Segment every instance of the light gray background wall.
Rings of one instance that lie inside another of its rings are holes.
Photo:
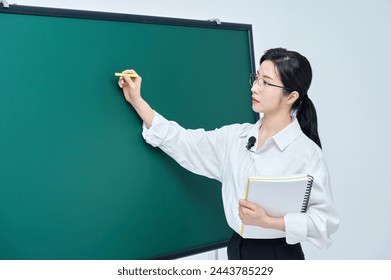
[[[255,51],[257,61],[266,49],[280,46],[299,51],[309,59],[312,65],[314,74],[313,83],[309,93],[317,108],[318,112],[320,134],[331,175],[335,201],[341,217],[340,229],[334,236],[334,243],[327,251],[321,251],[309,244],[303,244],[307,259],[391,259],[391,230],[390,215],[391,211],[390,160],[391,155],[389,115],[391,102],[391,1],[387,0],[364,1],[360,0],[351,1],[331,0],[326,1],[302,0],[291,1],[285,0],[244,0],[240,1],[226,0],[195,0],[191,1],[171,0],[119,0],[115,1],[101,0],[61,0],[21,0],[8,3],[14,4],[125,13],[205,20],[215,18],[228,22],[248,23],[253,25]]]

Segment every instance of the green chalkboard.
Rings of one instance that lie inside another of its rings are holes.
[[[226,224],[221,199],[221,184],[216,181],[192,174],[182,168],[160,150],[145,143],[141,136],[142,122],[123,97],[113,73],[129,68],[135,68],[143,78],[142,93],[151,106],[167,118],[175,120],[185,127],[210,129],[237,122],[254,122],[255,116],[251,109],[251,94],[247,76],[254,70],[251,25],[212,22],[20,6],[11,5],[9,9],[0,9],[1,42],[0,49],[0,259],[132,259],[171,258],[225,245],[232,232]]]

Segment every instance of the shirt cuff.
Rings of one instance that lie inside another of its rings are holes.
[[[161,145],[164,141],[167,135],[169,128],[169,121],[155,111],[155,113],[154,118],[151,125],[149,129],[145,126],[145,123],[143,123],[142,130],[142,135],[146,142],[154,147]]]
[[[286,242],[289,244],[295,244],[306,240],[307,236],[307,221],[306,214],[302,213],[289,213],[284,216],[284,217],[286,236]]]

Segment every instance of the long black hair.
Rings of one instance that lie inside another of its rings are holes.
[[[308,96],[308,92],[312,79],[312,68],[307,58],[297,52],[292,51],[282,48],[275,48],[273,49],[267,50],[260,60],[260,64],[266,60],[272,61],[275,66],[277,75],[279,76],[285,88],[284,91],[284,95],[288,96],[292,91],[296,91],[299,93],[299,97],[292,106],[292,112],[296,112],[296,116],[303,132],[321,148],[322,148],[320,139],[318,133],[318,127],[316,110],[313,103]]]

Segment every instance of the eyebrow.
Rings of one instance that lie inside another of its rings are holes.
[[[262,78],[265,78],[273,81],[275,80],[271,77],[267,75],[263,75]],[[257,76],[259,76],[259,71],[257,71]]]

